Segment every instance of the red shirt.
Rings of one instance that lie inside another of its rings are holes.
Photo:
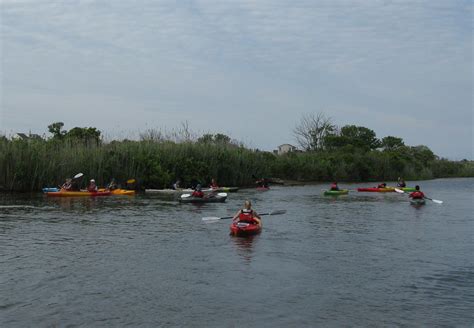
[[[419,191],[414,191],[416,192],[413,192],[408,196],[414,199],[424,199],[425,196],[423,192]]]

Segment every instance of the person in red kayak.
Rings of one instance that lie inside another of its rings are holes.
[[[251,202],[247,199],[244,204],[244,208],[240,210],[234,215],[233,220],[233,221],[253,223],[256,224],[261,224],[261,217],[252,208]]]
[[[89,184],[87,188],[88,191],[91,192],[97,192],[98,190],[98,188],[96,184],[94,179],[91,179]]]
[[[409,197],[413,199],[424,199],[425,197],[424,193],[421,191],[419,185],[416,185],[415,187],[415,191],[409,194]]]
[[[196,187],[196,188],[191,195],[192,197],[203,198],[204,198],[204,193],[202,191],[201,186],[199,183]]]
[[[219,188],[219,187],[215,179],[213,177],[211,180],[210,186],[209,186],[210,188],[215,189]]]
[[[382,183],[378,185],[377,188],[386,188],[387,183],[386,185],[386,183]]]
[[[333,191],[338,191],[340,190],[338,186],[337,182],[333,182],[333,184],[331,186],[330,190]]]

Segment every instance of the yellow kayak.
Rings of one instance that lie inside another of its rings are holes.
[[[113,189],[115,190],[111,190],[110,193],[112,195],[135,195],[135,191],[133,190],[117,189]],[[101,191],[106,191],[106,189],[102,188],[98,190]]]

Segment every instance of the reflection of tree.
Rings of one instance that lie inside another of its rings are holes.
[[[245,264],[250,264],[251,260],[252,260],[254,243],[258,240],[258,235],[255,236],[239,237],[231,237],[231,238],[234,242],[235,247],[236,245],[237,254],[243,258]]]

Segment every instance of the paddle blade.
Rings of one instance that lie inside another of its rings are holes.
[[[73,178],[73,179],[77,179],[83,176],[85,174],[81,173],[76,174]]]
[[[443,201],[434,199],[431,199],[434,203],[441,204],[443,203]]]
[[[202,221],[212,221],[210,222],[214,221],[217,221],[221,219],[220,217],[204,217],[203,216]]]
[[[130,179],[126,181],[128,184],[132,184],[136,182],[136,180],[134,179]]]
[[[284,214],[288,211],[284,210],[276,210],[271,212],[270,211],[269,215],[279,215]]]
[[[227,193],[222,192],[220,193],[216,194],[221,197],[227,197]]]
[[[404,193],[406,193],[402,190],[397,188],[395,188],[395,192],[403,194]]]
[[[183,194],[182,193],[181,198],[186,198],[191,197],[191,194]]]

